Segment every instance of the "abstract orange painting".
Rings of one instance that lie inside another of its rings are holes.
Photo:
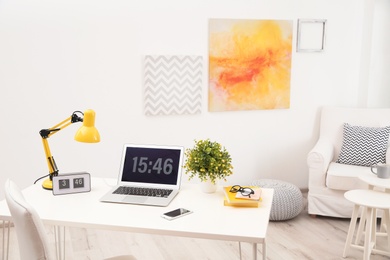
[[[292,45],[292,21],[282,20],[244,20],[222,19],[210,19],[209,24],[209,111],[257,110],[262,109],[285,109],[290,107],[290,80]]]

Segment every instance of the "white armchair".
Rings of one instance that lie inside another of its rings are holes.
[[[383,154],[383,159],[390,163],[390,152],[388,148],[388,132],[390,124],[390,108],[377,109],[363,108],[350,108],[322,107],[321,112],[319,138],[313,149],[309,153],[307,157],[307,163],[309,168],[308,197],[308,213],[312,215],[319,215],[335,217],[347,218],[351,217],[353,205],[344,198],[344,193],[349,190],[361,188],[367,188],[367,184],[359,180],[358,176],[361,174],[372,174],[368,165],[363,166],[348,162],[340,163],[337,162],[341,151],[344,139],[344,124],[347,123],[353,126],[370,127],[374,127],[387,134],[387,138],[385,142],[379,141],[384,145]],[[350,156],[347,145],[344,145],[342,155]],[[381,149],[371,149],[376,153]],[[354,140],[362,146],[360,140]],[[359,156],[365,154],[358,151]],[[378,159],[378,155],[376,154],[374,159]]]

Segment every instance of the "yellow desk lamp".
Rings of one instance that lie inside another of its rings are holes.
[[[42,138],[42,140],[49,170],[49,178],[44,181],[42,185],[44,189],[52,190],[52,180],[53,176],[57,176],[59,172],[53,156],[52,156],[47,139],[54,134],[58,132],[73,123],[79,122],[83,122],[83,125],[80,127],[75,136],[75,140],[80,142],[91,143],[96,143],[100,141],[100,136],[98,130],[94,127],[95,119],[95,112],[90,109],[84,112],[84,114],[80,111],[74,111],[70,117],[49,129],[43,129],[39,132]],[[81,116],[77,115],[81,113]]]

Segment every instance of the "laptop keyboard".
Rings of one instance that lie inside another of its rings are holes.
[[[119,186],[113,193],[113,194],[130,195],[146,196],[151,197],[168,197],[173,190],[169,189],[146,188],[139,187]]]

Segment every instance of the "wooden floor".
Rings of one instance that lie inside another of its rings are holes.
[[[69,228],[66,231],[66,259],[85,260],[98,260],[115,255],[130,254],[141,260],[169,260],[173,259],[188,260],[208,259],[213,260],[239,260],[239,248],[237,242],[218,241],[143,234],[133,234],[100,230]],[[352,248],[347,258],[342,257],[343,250],[349,224],[349,219],[342,219],[322,217],[314,218],[308,215],[306,208],[299,216],[289,221],[277,222],[270,222],[267,238],[267,259],[283,260],[296,259],[311,259],[315,260],[332,259],[362,259],[363,252]],[[14,228],[11,228],[11,238],[9,259],[19,259],[18,245]],[[242,259],[252,259],[252,245],[242,243]],[[372,255],[371,260],[390,259],[386,256]],[[378,244],[381,246],[386,244],[385,238],[379,238]],[[48,233],[53,239],[53,229],[48,226]],[[258,246],[259,260],[262,246]]]

